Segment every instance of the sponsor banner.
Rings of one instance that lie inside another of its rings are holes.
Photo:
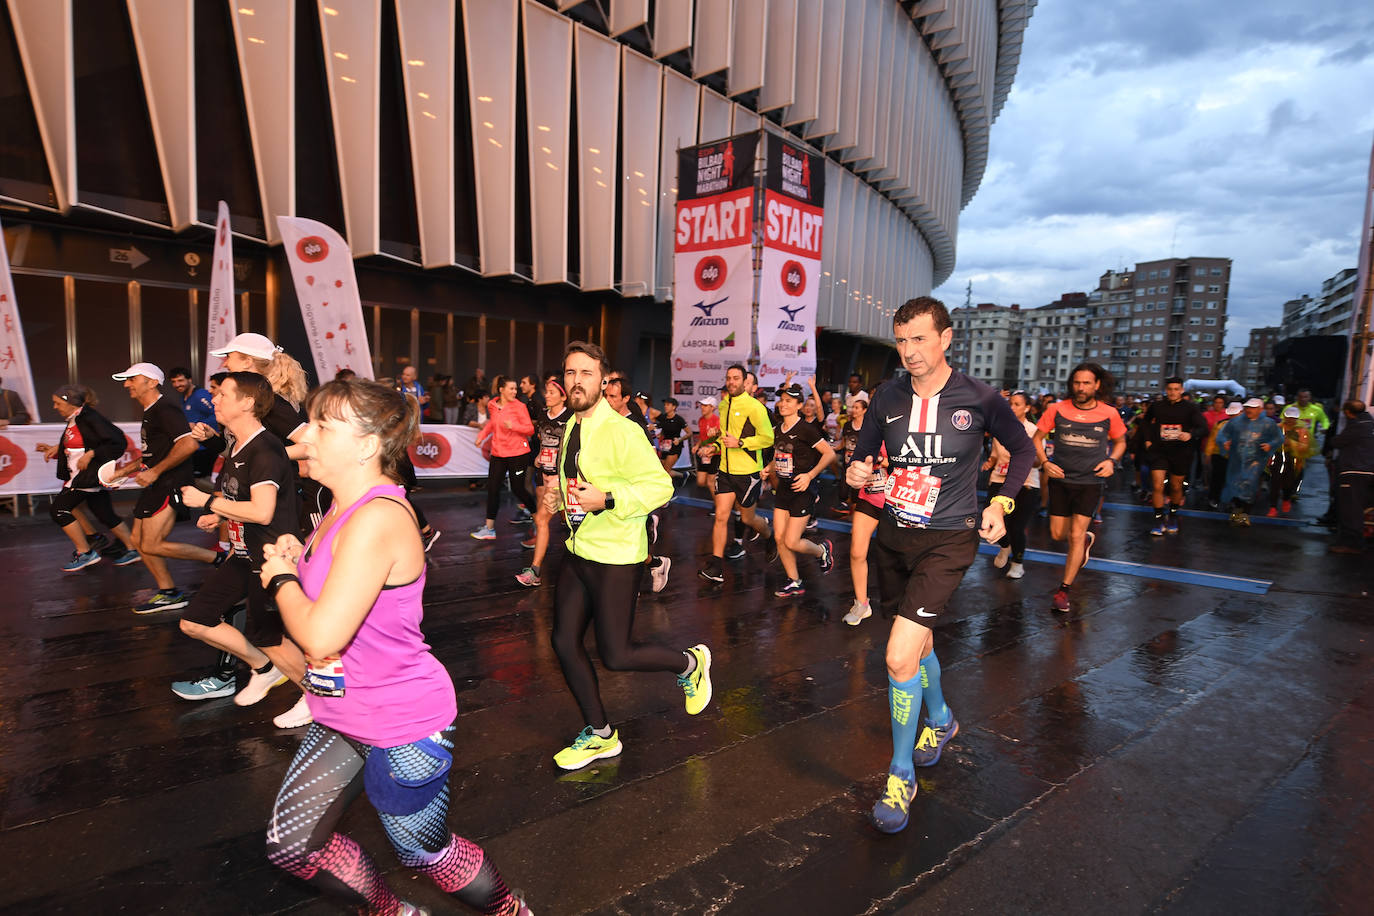
[[[4,242],[3,231],[0,231],[0,381],[3,387],[15,392],[23,402],[31,418],[37,418],[39,414],[32,375],[13,286],[7,250]]]
[[[744,360],[736,358],[727,352],[717,356],[704,356],[693,353],[676,354],[672,360],[671,386],[672,394],[679,402],[678,414],[684,417],[695,432],[696,422],[700,414],[696,401],[703,397],[712,396],[719,402],[727,366]]]
[[[43,455],[36,450],[39,444],[52,445],[60,443],[65,427],[63,423],[47,423],[24,426],[12,426],[0,430],[0,496],[27,494],[50,494],[60,492],[63,482],[57,478],[57,460],[45,461]],[[140,456],[138,442],[141,424],[137,422],[115,424],[126,436],[126,452],[118,461],[122,465]]]
[[[219,201],[210,285],[207,325],[207,354],[223,347],[237,334],[234,304],[232,240],[229,209],[225,201]],[[219,366],[210,366],[211,360],[207,359],[204,383],[208,388],[210,376],[219,370]]]
[[[816,374],[816,320],[823,232],[824,174],[822,159],[769,134],[766,156],[762,222],[763,231],[757,328],[760,364],[758,373],[760,385],[774,388],[792,370],[800,380]]]
[[[60,442],[66,424],[36,424],[27,426],[14,426],[0,430],[0,496],[20,494],[49,494],[59,492],[63,484],[56,476],[56,459],[47,463],[35,447],[40,443],[49,445]],[[476,444],[478,431],[467,426],[423,425],[421,441],[409,449],[418,476],[480,478],[487,477],[487,463]],[[139,456],[140,423],[116,423],[126,437],[127,452],[119,460],[121,465]]]
[[[340,369],[348,368],[366,379],[372,379],[374,374],[351,253],[347,244],[339,234],[324,224],[306,218],[277,216],[318,378],[322,382],[333,378]]]
[[[678,153],[678,201],[710,197],[734,191],[753,189],[755,173],[754,167],[759,133],[756,131],[708,144],[680,149]]]

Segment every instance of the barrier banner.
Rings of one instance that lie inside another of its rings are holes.
[[[295,288],[319,382],[331,380],[339,370],[349,368],[362,378],[373,379],[374,373],[351,252],[345,240],[335,231],[324,224],[306,218],[278,216],[277,220],[292,273]]]
[[[0,227],[0,379],[4,387],[18,394],[29,414],[31,419],[37,419],[39,415],[32,374],[15,297],[7,249],[4,243],[2,227]],[[0,405],[0,419],[8,415],[4,405]]]
[[[673,314],[673,390],[689,420],[696,419],[695,398],[704,393],[718,393],[726,365],[747,362],[752,348],[754,195],[755,161],[758,131],[710,144],[686,148],[678,152],[678,198],[676,213]],[[711,390],[697,393],[703,384]]]
[[[478,430],[468,426],[426,424],[421,427],[422,439],[408,450],[418,477],[473,477],[486,478],[488,469],[488,464],[476,442]]]
[[[800,381],[816,374],[816,322],[822,243],[824,190],[824,164],[822,158],[786,143],[781,137],[769,134],[765,156],[765,186],[763,198],[763,238],[757,331],[760,363],[758,373],[760,385],[770,388],[781,383],[787,371],[794,371]]]
[[[207,326],[207,354],[224,347],[237,333],[234,305],[232,239],[229,210],[225,201],[219,201],[209,295]],[[210,376],[219,370],[219,365],[211,366],[212,359],[206,359],[204,385],[208,388]]]

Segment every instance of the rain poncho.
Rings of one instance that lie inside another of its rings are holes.
[[[1264,415],[1252,420],[1242,414],[1233,418],[1223,426],[1217,436],[1218,449],[1228,456],[1226,481],[1222,496],[1223,505],[1238,500],[1247,504],[1254,501],[1258,493],[1260,478],[1268,463],[1283,443],[1284,437],[1280,427],[1270,418]],[[1260,447],[1265,444],[1270,445],[1267,451]]]

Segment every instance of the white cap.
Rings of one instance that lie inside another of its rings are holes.
[[[115,478],[118,468],[118,459],[103,463],[97,470],[97,477],[102,486],[113,489],[127,487],[134,483],[132,477]]]
[[[1299,418],[1301,414],[1299,408],[1295,406],[1287,406],[1281,415],[1286,418]]]
[[[281,348],[277,347],[269,338],[257,333],[246,332],[236,335],[225,347],[210,351],[210,355],[222,358],[233,352],[242,353],[257,359],[271,359]]]
[[[697,404],[703,404],[711,406],[717,406],[718,402],[717,398],[708,395],[697,400]]]
[[[869,402],[869,396],[866,392],[862,390],[852,395],[850,399],[851,403],[861,401],[867,405]]]
[[[1241,403],[1237,401],[1233,401],[1228,404],[1225,409],[1225,413],[1229,416],[1236,416],[1242,412],[1242,407]]]
[[[1264,405],[1263,401],[1257,397],[1252,397],[1244,402],[1243,406],[1249,408],[1256,408],[1254,407],[1262,408]]]
[[[1275,395],[1272,399],[1273,403],[1281,406],[1286,404],[1286,400],[1283,395]]]
[[[157,366],[147,362],[140,362],[134,364],[123,372],[112,375],[113,379],[122,381],[137,376],[143,376],[153,380],[160,385],[165,381],[164,372]]]

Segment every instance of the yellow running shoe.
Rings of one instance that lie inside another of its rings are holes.
[[[689,715],[696,715],[704,710],[712,698],[712,685],[710,677],[711,653],[704,644],[699,644],[686,651],[696,660],[696,665],[690,674],[678,677],[678,682],[684,691],[686,702],[686,710]]]
[[[574,770],[582,768],[596,760],[618,756],[623,750],[617,731],[613,730],[610,736],[605,738],[596,735],[591,726],[584,728],[571,745],[558,752],[554,757],[555,764],[565,770]]]

